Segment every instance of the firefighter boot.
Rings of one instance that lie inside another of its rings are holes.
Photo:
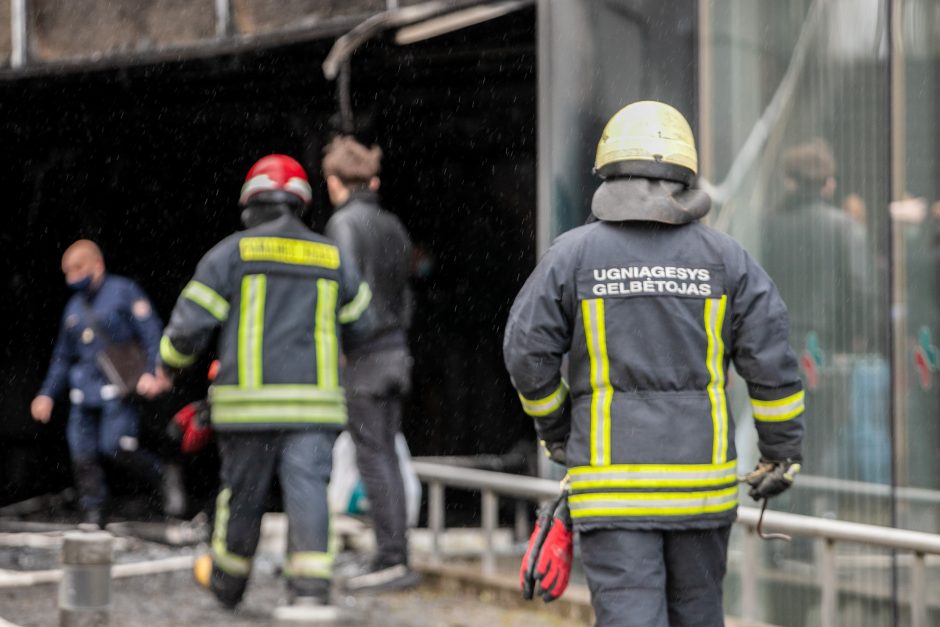
[[[196,559],[193,566],[194,579],[199,586],[212,592],[223,606],[229,609],[233,609],[240,603],[247,585],[247,578],[238,577],[227,574],[215,567],[209,554],[203,554]]]

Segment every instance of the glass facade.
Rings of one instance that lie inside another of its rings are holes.
[[[938,376],[940,203],[937,107],[940,49],[940,6],[931,0],[891,1],[885,0],[707,0],[700,5],[700,146],[703,170],[719,200],[708,221],[743,242],[769,272],[789,305],[793,347],[800,361],[807,392],[805,462],[798,488],[773,501],[772,508],[801,514],[940,533]],[[726,604],[730,614],[740,615],[742,578],[757,578],[761,592],[757,619],[777,625],[820,625],[820,544],[810,540],[764,544],[759,572],[742,572],[739,536],[731,548]],[[836,558],[840,623],[862,626],[908,624],[909,572],[907,556],[841,543]],[[739,469],[749,467],[757,455],[745,389],[738,384],[733,395],[738,427]],[[940,577],[931,568],[927,597],[940,602]],[[931,624],[940,624],[940,608],[931,606]]]
[[[637,100],[652,99],[670,102],[694,123],[695,118],[695,3],[691,0],[676,0],[666,3],[655,0],[621,0],[600,2],[593,0],[540,0],[538,12],[539,104],[539,206],[549,209],[539,223],[538,246],[543,252],[555,236],[584,223],[590,212],[590,201],[599,181],[592,172],[597,141],[607,120],[626,103]]]
[[[666,99],[689,117],[698,140],[702,180],[716,200],[706,222],[740,240],[771,274],[789,306],[793,348],[799,360],[807,392],[805,463],[795,489],[772,501],[771,510],[940,534],[940,174],[940,2],[933,0],[708,0],[674,3],[630,0],[543,2],[539,3],[539,249],[544,251],[552,237],[583,222],[596,182],[589,170],[602,123],[620,106],[635,99]],[[759,541],[759,566],[745,565],[743,531],[737,527],[732,537],[725,601],[728,614],[784,626],[821,626],[822,541],[797,538],[788,543]],[[911,556],[849,543],[836,543],[839,624],[858,626],[910,625]],[[738,472],[750,471],[759,456],[744,382],[733,376],[730,397],[737,422]],[[929,624],[940,624],[940,562],[928,560]],[[755,585],[758,591],[756,608],[745,608],[742,588]],[[742,505],[753,505],[742,490]]]

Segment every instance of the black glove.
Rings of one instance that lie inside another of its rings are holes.
[[[746,476],[745,480],[751,487],[748,495],[756,501],[776,496],[786,490],[793,484],[795,477],[801,470],[801,465],[798,460],[789,459],[781,461],[773,461],[761,459],[753,471]]]
[[[547,442],[544,440],[540,440],[540,443],[544,449],[545,454],[550,460],[563,466],[567,466],[566,450],[567,442],[567,438],[562,441]]]

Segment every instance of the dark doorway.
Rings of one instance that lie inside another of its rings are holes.
[[[109,271],[133,277],[148,291],[164,320],[200,257],[216,242],[239,227],[236,200],[245,173],[255,158],[274,151],[297,155],[320,189],[307,221],[320,229],[330,214],[318,172],[320,149],[336,127],[335,86],[323,79],[320,67],[332,41],[320,41],[249,53],[89,73],[60,73],[0,83],[0,166],[6,223],[0,233],[3,289],[0,311],[6,332],[0,342],[0,504],[63,487],[70,481],[64,436],[67,402],[60,398],[52,426],[38,426],[28,416],[28,406],[45,372],[66,294],[59,268],[60,254],[70,242],[83,236],[96,240],[104,250]],[[535,164],[535,90],[534,11],[528,10],[410,47],[396,47],[388,35],[358,52],[352,62],[352,92],[359,138],[381,144],[386,153],[382,191],[387,207],[400,215],[421,252],[415,284],[419,304],[412,334],[416,385],[404,424],[414,454],[501,453],[531,434],[503,370],[500,353],[502,329],[511,300],[534,263]],[[161,447],[163,428],[175,408],[201,396],[206,384],[197,369],[169,399],[144,407],[145,436]]]

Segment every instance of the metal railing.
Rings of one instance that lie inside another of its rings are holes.
[[[819,539],[822,545],[819,579],[822,594],[820,623],[824,625],[838,625],[838,587],[835,546],[837,542],[859,544],[912,553],[910,604],[912,627],[928,627],[926,555],[940,555],[940,535],[778,512],[766,512],[762,528],[772,531]],[[559,482],[546,479],[448,465],[425,461],[414,461],[413,466],[419,478],[428,485],[428,520],[431,533],[431,560],[438,563],[442,559],[440,537],[444,530],[445,486],[482,492],[481,522],[484,538],[482,569],[485,574],[495,574],[494,534],[498,526],[498,498],[503,495],[529,501],[545,500],[558,495]],[[760,553],[756,528],[760,511],[753,507],[738,507],[737,524],[745,527],[742,572],[756,572]],[[747,622],[758,619],[758,583],[756,577],[742,577],[742,616]],[[520,522],[521,509],[517,508],[517,529]]]

